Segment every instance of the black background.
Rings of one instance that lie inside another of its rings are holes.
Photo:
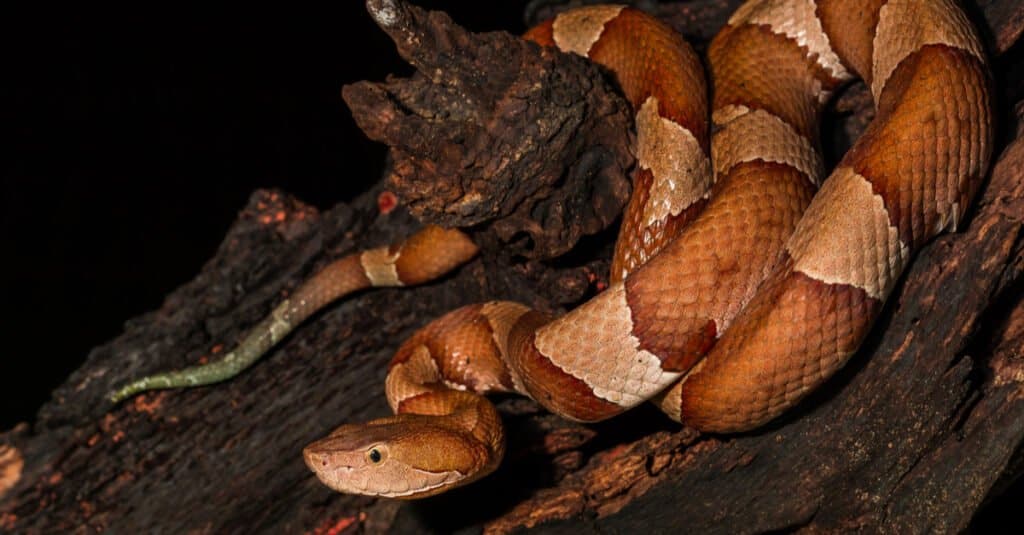
[[[338,0],[313,7],[288,2],[273,7],[215,8],[166,3],[160,12],[147,3],[107,8],[94,2],[75,7],[49,4],[5,16],[9,43],[1,54],[0,86],[7,151],[0,161],[0,196],[3,322],[0,333],[0,430],[31,419],[53,389],[83,362],[90,349],[120,334],[124,320],[158,307],[165,293],[191,279],[210,256],[254,188],[279,187],[322,209],[352,197],[378,178],[386,148],[366,139],[356,127],[340,96],[341,86],[361,79],[381,80],[390,73],[409,74],[388,38],[373,24],[360,0]],[[523,31],[522,14],[526,1],[465,2],[417,0],[420,6],[444,9],[470,29]]]

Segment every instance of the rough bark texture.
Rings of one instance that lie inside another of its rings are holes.
[[[512,437],[504,467],[479,484],[422,502],[406,503],[337,495],[316,482],[300,460],[301,447],[343,422],[380,417],[388,412],[381,390],[389,354],[417,327],[459,305],[492,298],[513,299],[553,312],[571,306],[592,292],[607,267],[611,232],[580,243],[569,260],[514,262],[508,255],[486,254],[444,280],[417,288],[368,291],[331,307],[301,327],[255,367],[233,381],[212,387],[148,394],[113,409],[102,397],[125,379],[214,357],[233,343],[303,279],[335,257],[407,236],[418,224],[404,209],[383,214],[376,201],[382,187],[321,214],[282,192],[256,191],[216,254],[193,281],[171,293],[159,310],[127,322],[124,335],[93,351],[87,362],[60,387],[33,423],[0,433],[0,530],[19,532],[342,532],[511,531],[531,526],[542,532],[658,532],[681,528],[695,532],[759,532],[779,530],[962,531],[982,506],[1012,486],[1024,469],[1024,139],[1014,130],[1022,114],[1019,63],[1023,7],[1007,0],[970,5],[975,20],[984,24],[1003,101],[998,162],[963,232],[935,240],[914,261],[864,348],[837,377],[794,410],[765,428],[742,436],[704,436],[678,429],[648,406],[600,425],[581,426],[547,415],[531,402],[514,398],[499,401]],[[469,60],[505,76],[506,84],[461,90],[491,97],[490,104],[456,105],[477,118],[479,140],[523,127],[501,120],[504,107],[494,104],[531,74],[524,59],[486,66],[493,56],[481,52]],[[406,103],[393,109],[421,118],[447,94],[419,76],[403,87],[394,82],[360,89]],[[839,101],[838,133],[824,143],[837,155],[870,115],[870,105],[856,85]],[[595,230],[587,218],[607,224],[599,207],[620,202],[616,188],[596,188],[558,223],[579,226],[575,238]],[[694,2],[673,19],[687,35],[708,35],[706,25],[717,27],[736,2]],[[429,30],[471,47],[514,48],[521,58],[542,53],[494,37],[457,35],[442,16],[423,18]],[[577,156],[560,157],[558,177],[520,195],[540,206],[566,188],[585,187],[563,177]],[[486,201],[498,218],[548,218],[544,210],[520,214],[501,192]],[[412,181],[400,162],[423,169],[425,155],[398,147],[390,176]],[[509,238],[482,222],[476,230],[494,248]],[[434,137],[443,146],[461,126],[445,123]],[[416,65],[437,65],[450,42],[436,56],[420,51]],[[525,116],[556,94],[532,95]],[[490,195],[501,185],[459,183]],[[470,153],[459,149],[441,156],[457,163]],[[559,233],[539,224],[536,236],[553,239]],[[603,92],[597,75],[580,87]],[[545,62],[573,63],[554,54]]]
[[[391,24],[382,26],[396,43],[399,53],[418,70],[410,79],[391,79],[385,83],[363,82],[344,87],[343,95],[361,129],[372,139],[389,144],[393,164],[388,184],[417,217],[448,227],[480,226],[490,232],[477,237],[484,241],[492,231],[505,246],[506,253],[548,259],[562,254],[575,246],[580,238],[608,227],[620,214],[630,191],[628,173],[635,161],[629,149],[632,115],[628,105],[594,65],[583,58],[545,49],[503,32],[472,34],[453,24],[447,15],[402,5],[389,14]]]

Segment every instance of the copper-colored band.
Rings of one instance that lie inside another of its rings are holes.
[[[984,58],[982,47],[965,15],[951,0],[933,0],[925,2],[918,0],[890,0],[881,8],[873,46],[874,51],[871,87],[876,103],[892,72],[905,58],[925,45],[940,44],[965,50],[979,59]],[[913,25],[905,22],[914,21]]]

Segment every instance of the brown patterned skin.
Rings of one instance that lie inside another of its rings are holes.
[[[751,297],[810,201],[815,189],[804,174],[782,164],[756,161],[736,165],[718,184],[709,207],[679,238],[637,272],[648,270],[658,272],[658,277],[630,277],[626,282],[627,297],[634,314],[634,334],[642,343],[642,347],[661,357],[663,367],[684,373],[707,353],[735,316]]]
[[[867,83],[871,83],[870,73],[872,61],[873,43],[880,8],[887,0],[864,0],[853,2],[846,0],[817,0],[817,12],[823,27],[831,42],[833,49],[841,52],[841,58],[846,66],[861,77]]]
[[[639,11],[613,6],[596,6],[590,9],[599,20],[609,16],[613,17],[601,26],[599,37],[586,51],[587,57],[611,71],[635,110],[640,110],[648,99],[653,98],[657,104],[658,115],[677,124],[690,133],[705,156],[709,151],[709,135],[704,74],[699,58],[688,44],[674,31]],[[642,161],[633,178],[634,190],[624,214],[611,269],[611,279],[614,283],[655,255],[703,210],[709,181],[686,185],[693,200],[676,213],[652,219],[646,216],[652,199],[652,190],[659,179]],[[564,31],[566,24],[550,21],[528,31],[523,37],[545,46],[557,46],[556,29]],[[581,28],[579,32],[589,37],[589,23],[576,20],[571,21]]]
[[[637,110],[648,96],[654,96],[659,104],[658,114],[677,123],[692,133],[706,155],[709,151],[709,138],[703,69],[697,56],[678,34],[663,25],[653,24],[641,12],[626,10],[605,26],[606,35],[629,35],[640,36],[635,40],[604,38],[595,43],[587,56],[615,72],[625,94]],[[625,211],[611,270],[611,281],[617,281],[655,255],[703,210],[703,202],[696,202],[678,213],[646,225],[643,218],[643,207],[650,202],[650,193],[655,178],[648,169],[640,169],[634,179],[634,193]],[[688,98],[678,98],[675,93],[681,90],[688,94]]]
[[[626,281],[627,296],[635,323],[633,333],[647,350],[661,358],[663,369],[685,373],[714,346],[720,336],[751,297],[776,259],[814,193],[823,173],[816,148],[818,118],[824,101],[818,95],[839,83],[793,43],[758,25],[746,25],[734,31],[722,31],[708,52],[715,88],[712,115],[716,128],[711,144],[717,178],[709,206],[671,245]]]
[[[753,302],[740,315],[716,347],[681,385],[666,395],[663,404],[676,405],[683,421],[702,429],[725,432],[751,429],[779,415],[834,373],[857,349],[912,253],[938,233],[956,227],[988,168],[993,136],[989,80],[976,38],[952,2],[916,3],[890,1],[882,8],[869,1],[865,7],[878,12],[862,18],[878,21],[879,30],[888,22],[890,31],[873,31],[872,61],[885,60],[890,41],[925,36],[897,65],[886,80],[872,79],[872,87],[881,87],[875,120],[838,166],[821,194],[817,196],[787,246],[784,260],[776,267]],[[837,52],[860,71],[870,69],[863,61],[863,37],[837,41]],[[957,33],[968,36],[959,42],[930,42],[929,36]],[[915,16],[886,21],[909,6],[920,10]],[[836,6],[831,3],[819,6],[820,12]],[[929,9],[947,10],[939,17]]]
[[[392,362],[386,392],[397,417],[347,426],[306,450],[307,463],[325,483],[343,492],[400,497],[428,496],[473,480],[497,465],[503,440],[500,422],[481,394],[512,390],[528,395],[559,415],[583,421],[603,420],[654,397],[668,415],[703,431],[730,432],[753,429],[792,406],[841,367],[859,346],[914,251],[938,233],[957,227],[987,168],[992,144],[991,99],[985,61],[972,28],[951,0],[865,0],[853,2],[798,0],[753,0],[742,6],[711,44],[708,57],[716,90],[711,108],[714,179],[689,179],[690,184],[714,184],[711,199],[691,191],[669,200],[661,199],[679,169],[700,170],[709,129],[693,121],[702,113],[673,93],[698,76],[669,69],[658,59],[667,54],[688,70],[688,52],[672,57],[680,41],[638,12],[615,6],[595,6],[569,12],[527,33],[536,42],[588,55],[612,68],[637,111],[639,172],[614,261],[613,283],[606,291],[561,318],[552,319],[514,303],[496,302],[460,308],[427,325],[401,347]],[[832,91],[855,73],[869,82],[877,101],[877,118],[825,182],[817,140],[819,116]],[[431,451],[432,466],[406,446],[395,449],[383,428],[392,431],[400,444],[413,431],[426,441],[438,436],[439,448],[466,447],[450,460]],[[376,461],[372,451],[388,448],[388,461]],[[703,207],[699,216],[685,213]]]

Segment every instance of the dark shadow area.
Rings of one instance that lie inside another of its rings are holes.
[[[382,80],[390,73],[409,73],[387,36],[372,23],[361,2],[335,2],[319,6],[248,6],[244,9],[172,6],[163,11],[93,6],[31,8],[7,19],[15,28],[2,89],[5,108],[2,119],[13,143],[0,166],[0,216],[3,226],[2,299],[8,309],[4,331],[7,356],[0,363],[0,430],[31,419],[53,388],[82,363],[91,348],[119,334],[126,319],[159,307],[164,294],[193,277],[215,249],[254,188],[277,187],[323,209],[367,189],[380,175],[386,147],[367,140],[357,128],[340,97],[341,86],[361,79]],[[474,30],[506,29],[520,33],[523,1],[479,4],[420,0],[419,5],[448,10],[455,20]]]

